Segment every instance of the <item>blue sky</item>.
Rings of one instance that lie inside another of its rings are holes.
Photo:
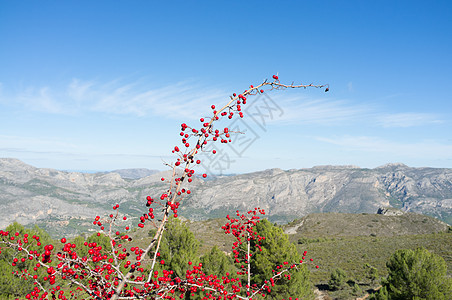
[[[181,122],[199,127],[199,118],[208,116],[211,104],[226,104],[229,95],[257,84],[277,73],[282,82],[330,84],[330,93],[319,89],[270,92],[253,103],[270,103],[274,110],[260,121],[246,115],[240,128],[246,128],[247,139],[233,148],[219,144],[214,146],[230,159],[214,165],[206,157],[204,166],[212,172],[247,172],[277,167],[284,169],[311,167],[317,165],[354,165],[370,168],[393,162],[401,162],[414,167],[452,167],[452,58],[452,1],[170,1],[0,1],[0,157],[15,157],[35,166],[69,170],[107,170],[139,167],[165,170],[163,162],[173,162],[172,147],[181,145],[179,134]]]

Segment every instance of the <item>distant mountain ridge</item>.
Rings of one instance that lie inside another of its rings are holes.
[[[304,169],[288,170],[274,169],[207,180],[196,177],[189,186],[192,192],[181,207],[180,214],[191,219],[202,219],[221,217],[238,209],[247,209],[259,206],[266,209],[270,218],[274,221],[286,222],[312,213],[327,212],[350,213],[376,213],[380,207],[393,207],[406,211],[430,215],[451,224],[452,220],[452,169],[428,168],[412,168],[402,164],[388,164],[374,169],[365,169],[354,166],[322,166]],[[121,211],[134,217],[139,217],[144,210],[144,202],[147,195],[157,197],[167,187],[159,178],[170,176],[169,171],[157,173],[153,170],[141,169],[121,170],[105,173],[95,173],[65,172],[52,169],[36,168],[16,159],[2,158],[0,162],[0,227],[4,228],[15,220],[23,224],[38,224],[53,233],[76,234],[89,228],[95,230],[91,224],[95,215],[104,215],[110,212],[113,205],[117,203],[121,204]]]
[[[158,170],[152,170],[144,168],[135,168],[131,169],[120,169],[107,172],[104,173],[115,173],[119,174],[122,178],[127,179],[138,179],[152,175],[161,172]]]

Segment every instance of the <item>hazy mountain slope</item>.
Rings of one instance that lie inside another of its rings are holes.
[[[153,170],[142,168],[136,168],[134,169],[120,169],[111,171],[111,173],[115,173],[119,174],[122,178],[127,179],[138,179],[152,175],[161,172],[157,170]]]
[[[192,193],[185,201],[180,214],[192,219],[204,219],[209,217],[222,216],[237,209],[247,209],[257,206],[265,208],[273,220],[286,221],[318,212],[375,213],[379,207],[390,206],[407,211],[429,214],[452,224],[452,169],[412,168],[399,164],[391,164],[373,169],[365,169],[347,166],[327,166],[285,171],[277,169],[220,178],[206,181],[196,178],[190,186]],[[128,179],[115,172],[90,174],[36,168],[15,159],[0,159],[0,227],[4,228],[14,220],[24,224],[38,223],[53,232],[64,230],[71,234],[76,234],[82,227],[89,226],[95,215],[109,213],[113,204],[120,203],[122,212],[138,217],[141,213],[147,194],[157,198],[167,186],[159,178],[170,176],[169,172],[157,173],[137,179]],[[130,173],[137,177],[141,171]],[[64,225],[59,230],[56,225]]]
[[[194,190],[194,195],[189,203],[189,207],[195,207],[210,212],[220,211],[229,207],[246,209],[250,207],[259,206],[265,208],[271,215],[292,216],[300,217],[315,212],[375,213],[379,207],[393,206],[408,211],[428,214],[449,222],[452,221],[452,169],[412,168],[399,164],[393,164],[373,169],[362,169],[357,167],[341,166],[326,166],[307,169],[283,171],[276,169],[224,178],[204,184]]]

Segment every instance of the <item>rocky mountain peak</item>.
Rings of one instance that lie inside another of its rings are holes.
[[[32,167],[34,166],[29,165],[18,159],[12,158],[0,158],[0,171],[12,172],[25,171],[33,171],[37,169],[38,168]]]
[[[393,170],[396,169],[406,169],[410,168],[410,167],[402,163],[388,163],[381,166],[375,168],[376,170],[389,169]]]

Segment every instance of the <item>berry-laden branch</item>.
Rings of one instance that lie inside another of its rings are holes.
[[[243,118],[242,105],[247,104],[247,97],[264,93],[264,88],[269,88],[269,90],[277,90],[289,88],[306,88],[310,87],[321,88],[326,87],[325,91],[329,90],[328,85],[305,85],[301,84],[297,85],[293,83],[289,85],[280,83],[278,75],[273,75],[273,81],[266,80],[262,83],[256,86],[251,85],[247,90],[240,94],[233,93],[228,103],[221,108],[217,110],[214,104],[211,107],[213,115],[208,121],[201,117],[202,127],[198,129],[193,128],[184,123],[181,124],[181,130],[180,134],[185,151],[183,151],[176,145],[172,152],[178,155],[176,162],[169,166],[173,169],[173,174],[169,182],[170,186],[165,192],[160,195],[160,201],[167,201],[163,214],[162,220],[151,242],[144,251],[143,256],[146,256],[149,251],[154,247],[159,238],[163,233],[165,224],[171,211],[173,211],[175,217],[177,217],[177,209],[185,194],[190,194],[191,190],[182,188],[182,183],[187,179],[188,183],[192,182],[192,177],[195,172],[191,165],[195,163],[195,156],[210,142],[214,142],[221,138],[221,143],[226,143],[231,142],[229,130],[226,126],[222,131],[213,128],[215,122],[226,116],[231,120],[236,111],[242,119]],[[117,288],[112,300],[116,300],[126,281],[132,275],[132,269]],[[190,145],[189,141],[191,137],[195,138],[195,146],[190,149]],[[146,204],[151,206],[153,199],[149,196]],[[149,208],[149,216],[153,219],[153,209]],[[177,168],[183,170],[178,178]],[[149,276],[153,273],[153,268],[150,269]],[[196,160],[196,164],[200,164],[201,160]],[[154,253],[158,253],[158,248],[157,246]],[[212,153],[213,155],[217,152],[213,149]],[[201,175],[205,178],[207,174]],[[144,219],[139,226],[144,223]],[[161,181],[165,181],[164,177]]]
[[[265,215],[264,209],[256,208],[245,213],[236,212],[236,219],[227,215],[228,222],[222,228],[226,234],[232,234],[236,239],[232,246],[232,250],[234,262],[241,267],[237,274],[246,276],[246,299],[250,299],[258,294],[264,296],[267,291],[269,294],[276,281],[284,277],[290,281],[290,271],[297,270],[300,265],[304,263],[307,252],[305,251],[302,258],[299,262],[291,262],[285,261],[275,267],[276,270],[273,270],[273,276],[259,286],[251,284],[251,260],[253,259],[251,251],[251,246],[255,247],[257,251],[262,252],[262,241],[266,240],[266,237],[262,236],[256,231],[256,227],[260,220],[260,215]],[[312,258],[308,263],[312,263]]]
[[[172,270],[156,271],[156,265],[165,266],[165,261],[161,259],[159,250],[169,216],[178,217],[178,209],[185,196],[192,192],[186,185],[192,182],[196,166],[201,165],[201,160],[196,158],[199,153],[207,151],[205,146],[215,142],[230,143],[234,133],[227,127],[215,129],[217,122],[224,118],[244,117],[243,109],[250,97],[271,91],[292,88],[323,88],[328,91],[328,85],[298,84],[282,84],[276,74],[272,81],[266,80],[255,86],[251,85],[240,94],[233,93],[227,103],[217,109],[215,105],[211,105],[212,112],[210,117],[200,118],[201,126],[197,129],[182,122],[180,134],[182,145],[173,147],[172,151],[176,156],[176,161],[166,164],[172,171],[170,178],[160,179],[168,186],[156,197],[147,196],[145,205],[146,209],[139,218],[138,228],[143,228],[147,222],[155,228],[155,232],[150,242],[143,248],[131,245],[130,224],[126,224],[127,216],[119,214],[119,204],[112,206],[115,212],[104,218],[97,215],[93,223],[99,230],[96,235],[81,244],[67,242],[66,238],[62,238],[59,243],[42,245],[39,236],[34,234],[30,241],[31,230],[7,231],[0,231],[0,252],[12,258],[11,265],[19,269],[15,274],[25,279],[32,280],[34,287],[30,294],[24,295],[26,299],[56,298],[63,299],[83,298],[98,299],[175,299],[189,293],[203,292],[205,299],[215,298],[234,299],[250,299],[259,294],[263,296],[270,291],[275,281],[284,278],[290,279],[290,273],[297,270],[302,262],[282,262],[272,276],[260,285],[252,284],[251,264],[253,247],[262,252],[260,244],[266,238],[256,233],[255,228],[260,218],[257,214],[266,214],[263,210],[257,208],[241,215],[237,210],[237,218],[228,217],[228,222],[223,228],[226,233],[232,233],[236,239],[232,247],[234,261],[239,267],[238,278],[229,273],[212,275],[203,273],[202,264],[195,265],[188,261],[184,278],[176,276]],[[212,150],[210,155],[215,155],[216,150]]]

